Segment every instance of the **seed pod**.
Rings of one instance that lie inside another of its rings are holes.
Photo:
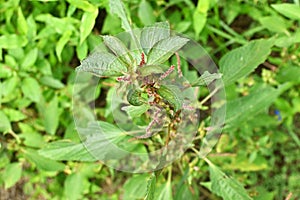
[[[139,106],[147,102],[145,98],[143,97],[142,96],[142,92],[140,90],[136,89],[130,89],[127,95],[127,99],[130,104],[134,106]]]
[[[180,90],[177,86],[173,85],[161,85],[159,89],[158,88],[157,93],[161,96],[164,101],[168,102],[171,107],[173,107],[176,112],[181,109],[183,101],[183,97],[180,95],[182,94]]]

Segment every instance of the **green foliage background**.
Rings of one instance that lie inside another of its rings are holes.
[[[1,184],[0,199],[13,199],[17,196],[24,199],[143,199],[146,194],[156,199],[228,199],[224,185],[232,189],[241,187],[237,180],[245,187],[248,195],[238,194],[231,194],[237,199],[248,199],[247,195],[254,199],[283,199],[291,193],[293,199],[300,198],[300,162],[299,157],[300,139],[300,44],[300,9],[298,1],[283,4],[279,1],[204,0],[199,2],[190,0],[150,1],[141,0],[124,1],[125,7],[131,18],[133,27],[142,27],[160,21],[169,21],[172,29],[196,40],[204,47],[225,75],[227,102],[227,125],[215,149],[208,157],[215,165],[200,159],[195,152],[189,151],[171,168],[163,171],[156,181],[157,187],[155,194],[146,193],[153,185],[148,174],[134,175],[115,171],[106,167],[99,162],[72,161],[55,161],[37,152],[45,148],[50,142],[62,139],[76,143],[80,141],[75,129],[71,111],[75,69],[80,63],[101,41],[100,35],[108,34],[112,35],[122,32],[121,20],[110,12],[108,0],[24,1],[16,0],[0,1],[0,137],[1,147],[0,158]],[[94,98],[102,99],[98,104],[103,105],[113,79],[106,79],[99,86],[99,92]],[[246,63],[249,71],[243,72],[247,77],[237,75],[230,77],[244,65],[235,58],[240,53],[254,62]],[[111,118],[105,114],[106,106],[99,106],[98,112],[105,121],[112,122]],[[262,42],[253,43],[249,41],[261,38],[273,38]],[[202,123],[198,131],[200,139],[205,133]],[[184,72],[188,76],[194,77],[195,71]],[[204,98],[208,92],[204,90],[200,98]],[[195,141],[195,149],[200,145],[200,141]],[[260,51],[256,53],[255,44]],[[224,172],[232,178],[225,176]]]

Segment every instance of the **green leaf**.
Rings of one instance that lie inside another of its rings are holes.
[[[159,89],[158,88],[157,93],[161,96],[163,100],[167,101],[175,110],[176,111],[180,110],[182,106],[183,102],[183,98],[182,93],[178,87],[174,85],[161,85]]]
[[[207,19],[207,13],[201,13],[196,10],[195,9],[193,16],[193,27],[195,31],[195,34],[196,38],[199,38],[199,35],[203,29],[206,23]]]
[[[281,36],[276,38],[276,40],[275,45],[279,47],[288,47],[297,43],[300,43],[300,32],[298,28],[298,31],[295,33],[288,35],[289,36],[285,35]]]
[[[112,54],[105,52],[94,52],[94,53],[90,55],[85,59],[82,61],[80,66],[75,69],[78,71],[90,72],[97,76],[117,76],[122,74],[126,72],[127,68]]]
[[[64,32],[62,36],[58,41],[56,45],[56,49],[55,47],[57,58],[58,56],[59,61],[62,61],[61,54],[64,48],[64,47],[70,39],[72,34],[72,31],[68,30],[69,31]]]
[[[275,16],[269,16],[265,17],[259,18],[259,22],[266,28],[271,31],[280,33],[281,32],[287,32],[287,25],[288,25],[286,21],[284,21],[281,17]]]
[[[133,105],[122,107],[122,110],[125,110],[131,119],[133,119],[139,117],[149,109],[151,107],[147,104],[142,104],[144,105],[136,106],[131,106]]]
[[[26,35],[28,31],[28,26],[25,18],[22,11],[21,6],[20,8],[19,6],[18,11],[17,26],[20,33],[24,35]]]
[[[85,12],[82,17],[81,21],[80,30],[80,44],[82,44],[87,37],[91,32],[95,24],[96,19],[98,15],[98,10],[96,7],[95,10],[92,12]]]
[[[194,10],[193,19],[193,25],[195,32],[196,37],[197,39],[199,35],[203,29],[206,23],[207,19],[207,12],[209,8],[209,5],[210,1],[208,0],[201,0],[203,1],[198,1],[197,7],[195,11]]]
[[[29,15],[29,16],[26,21],[28,29],[27,38],[28,36],[29,40],[35,38],[37,33],[37,25],[34,19],[33,14]]]
[[[0,63],[0,78],[7,78],[12,76],[12,72],[13,70],[5,65]]]
[[[110,9],[112,14],[115,14],[121,19],[122,23],[122,27],[125,31],[129,32],[133,32],[132,31],[129,20],[125,11],[124,5],[123,4],[121,0],[110,0]]]
[[[0,49],[11,49],[23,47],[28,43],[26,36],[13,34],[9,34],[11,35],[4,35],[0,36]]]
[[[272,7],[278,12],[284,16],[289,18],[291,19],[300,20],[300,6],[295,4],[285,3],[281,3],[283,4],[272,4],[271,7]]]
[[[20,138],[24,138],[24,143],[27,147],[40,148],[45,144],[45,142],[42,135],[36,132],[32,131],[33,132],[25,132],[20,135]]]
[[[0,132],[4,132],[5,133],[11,130],[12,130],[12,128],[10,122],[8,118],[3,111],[0,110]]]
[[[207,71],[205,71],[197,80],[192,83],[191,84],[192,87],[195,87],[204,85],[208,85],[212,82],[217,79],[220,79],[222,76],[222,74],[218,73],[212,73],[212,74]]]
[[[69,141],[55,141],[57,142],[48,143],[46,147],[40,150],[39,149],[39,154],[48,158],[55,160],[80,161],[89,162],[96,161],[96,160],[90,153],[86,148],[84,144],[80,143],[76,143]]]
[[[188,186],[188,184],[183,184],[176,192],[175,197],[174,195],[174,200],[178,200],[187,199],[191,200],[195,199],[195,198],[190,190]]]
[[[144,199],[145,200],[154,200],[156,187],[156,177],[155,173],[152,173],[150,179],[148,181],[146,195]]]
[[[52,135],[54,135],[55,134],[59,124],[59,117],[60,115],[58,109],[58,100],[56,96],[54,96],[54,98],[48,103],[44,105],[42,109],[47,112],[43,112],[43,120],[46,132]]]
[[[123,200],[142,199],[143,198],[147,188],[147,180],[149,176],[148,174],[139,174],[135,176],[134,176],[126,181],[126,182],[123,187],[124,191],[123,198]]]
[[[268,86],[264,86],[259,88],[258,88],[253,92],[246,96],[235,99],[231,101],[227,102],[226,108],[227,112],[226,117],[226,124],[225,129],[230,127],[233,126],[238,126],[242,123],[253,117],[257,114],[264,109],[268,108],[271,104],[277,97],[282,91],[281,89],[276,89],[272,87]]]
[[[7,189],[11,187],[17,183],[20,180],[22,172],[22,167],[21,163],[11,163],[7,165],[6,165],[3,173],[1,177],[4,182],[5,186],[5,189]]]
[[[142,95],[142,90],[141,92],[139,88],[132,88],[131,90],[130,88],[127,94],[127,100],[131,105],[136,106],[140,106],[146,103],[147,103],[147,99],[143,96]]]
[[[111,14],[116,14],[121,20],[121,25],[123,29],[127,32],[129,32],[133,41],[133,47],[134,45],[136,49],[140,50],[139,42],[138,41],[131,27],[131,25],[130,18],[128,18],[126,13],[125,8],[121,0],[110,0],[110,8]]]
[[[56,161],[49,159],[46,157],[42,156],[37,153],[37,151],[29,149],[25,149],[27,150],[24,150],[24,154],[27,159],[35,164],[38,169],[46,171],[60,171],[64,170],[65,166],[65,165]]]
[[[151,75],[156,74],[163,74],[164,72],[162,68],[163,67],[161,67],[157,65],[148,65],[144,66],[140,68],[138,68],[138,72],[143,76],[145,76],[143,77]]]
[[[141,32],[140,42],[144,52],[147,54],[148,54],[150,49],[158,42],[164,39],[166,39],[170,37],[170,26],[168,22],[158,22],[151,26],[145,27]]]
[[[149,52],[147,60],[147,64],[152,65],[162,64],[163,63],[169,59],[172,55],[183,47],[189,40],[189,39],[178,36],[171,36],[171,37],[161,40],[155,44],[151,50]]]
[[[26,54],[21,63],[21,65],[22,69],[27,70],[29,70],[35,63],[38,57],[38,48],[34,48],[32,49]]]
[[[87,57],[88,51],[88,43],[89,42],[85,41],[81,44],[76,46],[76,50],[77,56],[79,60],[82,60]]]
[[[208,162],[209,166],[210,175],[211,183],[211,191],[219,196],[220,196],[225,200],[250,200],[252,199],[247,193],[243,186],[238,182],[232,178],[228,177],[225,173],[223,173],[220,169],[210,162]]]
[[[222,72],[223,76],[223,80],[226,85],[230,84],[247,75],[251,73],[259,64],[263,63],[271,52],[271,48],[274,43],[273,39],[261,39],[257,40],[254,40],[243,46],[233,50],[226,54],[222,57],[219,63],[220,67],[220,71]]]
[[[119,159],[124,158],[124,156],[128,156],[128,152],[135,150],[138,144],[132,143],[128,143],[129,136],[125,132],[114,125],[103,121],[98,121],[96,122],[90,122],[86,128],[82,128],[78,127],[77,128],[82,137],[86,138],[85,141],[85,146],[88,148],[92,155],[96,155],[98,160],[105,160],[110,158]]]
[[[5,97],[10,95],[14,92],[17,87],[19,82],[20,82],[19,78],[16,76],[14,76],[6,80],[2,83],[2,95]],[[4,89],[5,87],[5,91]]]
[[[37,83],[36,79],[29,77],[28,77],[24,79],[21,86],[22,91],[25,97],[33,101],[34,102],[39,102],[39,101],[41,97],[41,89],[38,82]]]
[[[138,145],[133,143],[128,143],[129,136],[122,130],[115,126],[106,122],[101,121],[97,122],[90,122],[87,127],[82,128],[77,126],[78,133],[79,132],[81,137],[84,141],[84,144],[77,144],[63,141],[51,143],[43,149],[39,151],[40,154],[52,159],[57,160],[69,160],[88,161],[105,160],[111,158],[118,159],[128,155],[128,151],[136,151]]]
[[[276,77],[276,80],[282,83],[288,82],[292,82],[298,84],[300,83],[300,78],[299,80],[300,74],[300,68],[297,66],[289,66],[285,67],[280,67]]]
[[[41,15],[37,15],[35,19],[38,21],[44,22],[48,25],[38,34],[37,38],[49,38],[49,34],[57,33],[62,35],[66,32],[78,30],[74,28],[74,23],[78,23],[78,21],[73,19],[74,18],[58,18],[53,16],[49,14],[39,14]]]
[[[117,38],[118,37],[110,36],[102,36],[104,41],[104,43],[118,58],[120,60],[127,66],[132,66],[134,62],[132,57],[129,51],[126,47],[122,42],[122,41]]]
[[[162,189],[156,199],[159,200],[173,200],[172,194],[172,190],[171,183],[169,180],[167,183],[163,184]]]
[[[192,22],[188,20],[186,21],[182,21],[176,24],[176,26],[174,27],[174,31],[175,30],[180,33],[186,32],[192,24]]]
[[[36,66],[41,73],[41,74],[46,75],[52,75],[51,65],[50,65],[49,61],[44,58],[42,59],[38,59],[36,63]]]
[[[40,82],[45,85],[56,89],[60,89],[65,87],[65,85],[60,81],[51,76],[44,76],[40,78]]]
[[[84,179],[82,175],[82,174],[78,173],[74,173],[66,177],[64,184],[64,194],[67,198],[68,199],[73,200],[80,199],[82,198],[82,194],[84,190]]]
[[[142,0],[140,4],[139,3],[138,15],[141,21],[144,25],[150,25],[156,22],[154,21],[156,20],[154,14],[153,15],[153,10],[150,3],[148,1]]]
[[[91,4],[86,0],[67,0],[67,2],[68,2],[72,5],[83,10],[87,12],[94,12],[96,8],[95,7],[95,6]]]
[[[23,120],[27,118],[27,116],[20,111],[15,109],[9,108],[4,108],[3,110],[4,112],[8,117],[11,122],[15,122]]]

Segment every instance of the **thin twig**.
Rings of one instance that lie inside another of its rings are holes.
[[[218,87],[216,88],[207,96],[201,101],[199,105],[202,105],[212,97],[219,89]]]
[[[291,191],[285,199],[286,200],[290,200],[292,196],[292,192]]]

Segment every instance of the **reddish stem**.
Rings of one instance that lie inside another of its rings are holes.
[[[165,73],[160,76],[159,80],[161,80],[165,78],[172,72],[173,72],[173,71],[175,67],[172,65],[171,66]]]
[[[145,56],[143,52],[141,55],[141,60],[139,66],[141,67],[146,64],[145,60]]]

